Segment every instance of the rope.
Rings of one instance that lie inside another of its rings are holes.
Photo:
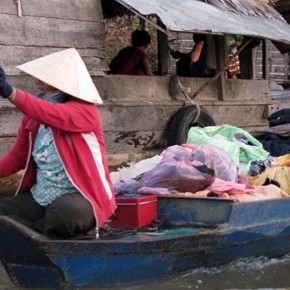
[[[22,5],[21,0],[14,0],[14,2],[17,6],[18,17],[22,17]]]
[[[199,99],[197,99],[197,95],[193,97],[190,97],[187,93],[184,87],[181,83],[176,74],[174,77],[178,87],[184,95],[187,100],[186,102],[185,100],[185,105],[192,105],[196,107],[197,112],[193,121],[191,122],[193,123],[197,122],[198,118],[199,119],[201,112],[201,103]]]
[[[202,90],[209,84],[215,80],[224,72],[224,68],[222,68],[215,76],[211,78],[203,84],[200,88],[196,90],[192,96],[189,96],[186,91],[184,87],[181,83],[177,75],[174,76],[176,82],[178,87],[186,98],[187,102],[185,100],[185,105],[187,104],[195,106],[197,110],[197,114],[192,122],[194,123],[198,120],[201,113],[201,104],[200,100],[197,99],[197,97]],[[244,43],[240,46],[236,53],[231,57],[229,59],[225,65],[225,67],[228,67],[229,63],[250,43],[253,39],[249,39]]]
[[[192,96],[193,99],[209,84],[215,80],[224,72],[224,68],[222,68],[215,76],[211,78],[206,82],[198,89],[195,92]],[[241,45],[235,54],[231,57],[229,59],[225,65],[225,67],[229,67],[228,66],[233,59],[251,42],[254,40],[252,39],[248,39],[246,42]]]
[[[244,43],[240,46],[236,53],[232,56],[229,59],[223,68],[221,68],[219,72],[213,77],[211,78],[195,91],[192,96],[189,96],[184,87],[180,81],[177,75],[175,75],[172,77],[180,91],[182,92],[186,99],[185,103],[185,107],[187,105],[194,105],[197,111],[192,123],[196,123],[200,116],[201,112],[201,104],[200,100],[197,99],[197,97],[204,88],[209,84],[217,79],[224,71],[225,67],[227,67],[234,58],[249,44],[250,44],[253,39],[249,39]]]

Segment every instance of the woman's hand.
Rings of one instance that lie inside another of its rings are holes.
[[[0,95],[4,98],[8,98],[12,95],[13,91],[13,87],[8,83],[6,79],[6,75],[2,67],[0,65]]]

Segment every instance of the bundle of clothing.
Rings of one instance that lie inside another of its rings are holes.
[[[164,195],[179,195],[195,197],[209,197],[233,199],[242,202],[273,198],[279,198],[289,196],[286,192],[277,185],[270,183],[257,186],[249,182],[247,175],[239,173],[239,169],[235,161],[227,151],[220,147],[214,145],[202,144],[185,144],[181,146],[177,145],[169,147],[160,154],[158,158],[154,157],[147,162],[150,165],[148,170],[144,169],[140,174],[132,175],[135,166],[139,170],[138,163],[131,166],[131,171],[127,169],[120,169],[118,175],[120,179],[114,182],[115,191],[119,194],[153,194],[161,196]],[[131,173],[130,177],[123,174],[124,170]]]
[[[262,144],[264,149],[269,152],[271,156],[278,157],[290,153],[290,109],[286,108],[273,113],[268,117],[269,123],[269,127],[261,130],[257,130],[250,133]]]

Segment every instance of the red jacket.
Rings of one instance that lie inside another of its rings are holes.
[[[25,168],[25,170],[22,180],[17,192],[29,190],[36,181],[36,165],[31,155],[31,152],[40,123],[44,124],[51,127],[57,151],[61,160],[70,179],[74,185],[92,204],[96,218],[97,227],[101,227],[104,222],[113,214],[116,208],[115,199],[115,195],[109,174],[106,158],[106,152],[101,121],[98,110],[95,104],[89,103],[75,98],[65,103],[51,103],[17,89],[14,104],[18,109],[24,113],[24,116],[19,129],[16,141],[11,149],[4,157],[0,159],[0,176],[3,177],[13,174]]]
[[[144,60],[146,57],[149,61],[150,60],[149,56],[141,49],[137,47],[133,47],[129,46],[122,49],[115,58],[111,61],[109,65],[111,74],[134,75],[146,75],[144,64]]]

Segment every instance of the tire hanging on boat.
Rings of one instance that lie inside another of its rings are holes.
[[[207,126],[215,126],[216,124],[214,120],[210,114],[206,109],[201,106],[200,111],[199,117],[196,121],[195,119],[198,113],[198,111],[195,105],[188,105],[178,110],[171,120],[168,127],[167,132],[167,146],[180,145],[184,144],[187,140],[187,136],[190,128],[194,126],[206,127]]]

